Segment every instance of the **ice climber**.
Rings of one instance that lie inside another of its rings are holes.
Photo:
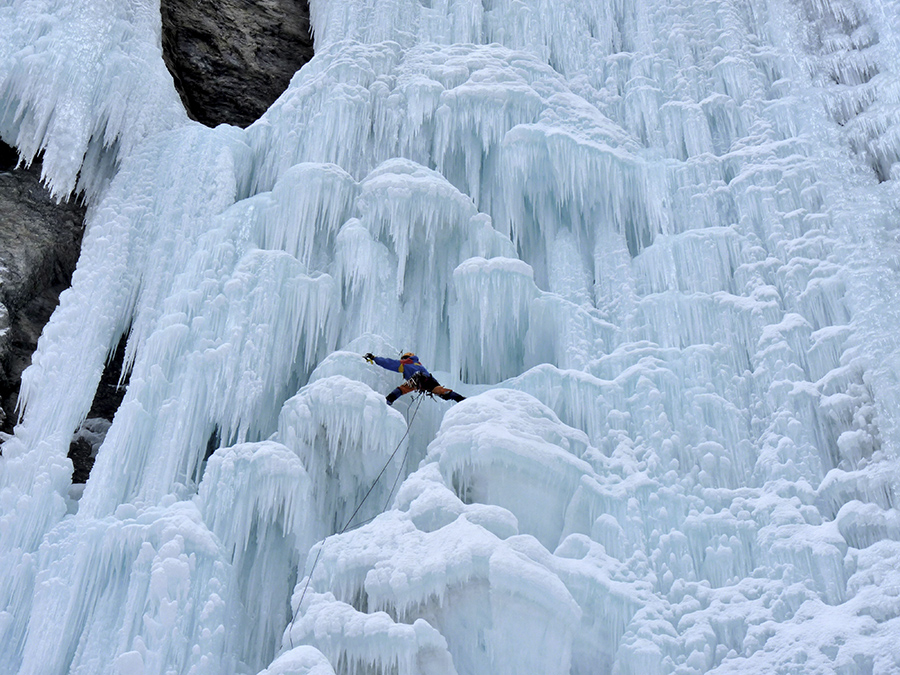
[[[370,363],[374,363],[388,370],[400,372],[406,379],[401,385],[397,387],[386,396],[386,403],[391,406],[397,398],[412,391],[420,391],[439,396],[440,398],[457,402],[465,400],[463,396],[441,385],[425,368],[413,352],[404,352],[399,360],[375,356],[368,352],[363,357]]]

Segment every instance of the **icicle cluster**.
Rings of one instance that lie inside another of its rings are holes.
[[[187,119],[162,60],[158,6],[137,0],[13,0],[0,9],[0,135],[29,162],[42,153],[45,178],[57,196],[80,190],[90,205],[81,259],[22,380],[22,418],[0,456],[0,669],[12,673],[324,675],[379,672],[473,675],[484,673],[891,673],[900,670],[900,528],[896,492],[900,430],[900,354],[896,222],[900,149],[900,25],[891,6],[857,0],[638,0],[311,0],[316,55],[260,120],[246,129],[204,127]],[[124,337],[129,384],[84,492],[71,488],[70,440],[88,412],[106,360]],[[441,383],[469,397],[462,403],[407,397],[389,408],[383,397],[404,378],[363,361],[366,352],[392,357],[413,350]]]

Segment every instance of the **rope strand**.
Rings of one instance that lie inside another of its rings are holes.
[[[417,404],[412,416],[407,421],[407,429],[369,489],[338,534],[342,534],[347,531],[351,523],[370,495],[409,434],[411,425],[415,418],[424,397],[425,391],[419,391],[417,395]],[[380,513],[362,522],[359,526],[365,525],[373,520],[379,515],[385,511],[404,467],[409,450],[408,444],[400,468],[387,500]],[[311,581],[312,576],[324,547],[320,546],[309,573],[307,577],[307,581],[298,604],[297,613],[299,611]],[[292,613],[292,619],[289,626],[289,642],[292,648],[294,647],[292,639],[292,629],[296,619],[296,613]]]
[[[409,453],[409,444],[408,444],[396,476],[386,501],[380,512],[384,513],[389,505],[400,478],[400,476],[404,474],[407,460]],[[407,424],[407,431],[409,430],[412,420],[414,420],[419,407],[424,397],[424,393],[420,393],[418,397],[417,407],[413,413],[412,418]],[[373,517],[370,521],[375,518]]]

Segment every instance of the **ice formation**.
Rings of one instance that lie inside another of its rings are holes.
[[[22,381],[21,419],[0,460],[0,673],[151,675],[513,674],[892,673],[900,671],[900,518],[895,501],[900,449],[900,279],[896,222],[900,168],[900,21],[895,6],[875,0],[311,0],[316,55],[260,120],[247,128],[207,128],[187,118],[162,60],[158,3],[135,0],[10,0],[0,10],[0,136],[28,162],[42,154],[45,179],[58,196],[78,190],[90,204],[81,259]],[[413,349],[442,382],[469,397],[460,404],[411,398],[389,409],[382,399],[400,377],[367,365],[359,355]],[[124,337],[130,380],[112,425],[83,424],[106,361]],[[84,491],[71,485],[70,440],[88,429],[97,462]]]

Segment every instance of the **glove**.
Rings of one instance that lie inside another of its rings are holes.
[[[367,362],[372,363],[373,363],[375,358],[373,354],[371,353],[365,353],[364,358]]]

